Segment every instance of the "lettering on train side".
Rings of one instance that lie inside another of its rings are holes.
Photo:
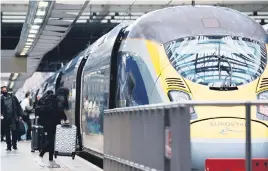
[[[245,123],[239,122],[210,122],[210,126],[214,127],[225,126],[242,127],[245,127]]]

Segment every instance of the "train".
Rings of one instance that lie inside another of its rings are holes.
[[[118,25],[109,32],[90,45],[65,66],[44,82],[38,91],[39,96],[50,89],[55,91],[60,87],[66,87],[70,89],[68,119],[78,127],[78,145],[81,150],[87,150],[98,156],[103,155],[103,120],[104,110],[109,109],[160,103],[166,103],[183,100],[254,100],[259,99],[268,101],[268,79],[267,56],[268,35],[260,24],[241,12],[229,8],[212,6],[176,6],[165,8],[150,12],[131,22],[124,22]],[[206,107],[190,107],[192,170],[204,170],[206,159],[215,158],[220,158],[224,159],[245,157],[245,107],[231,107],[210,106]],[[252,126],[252,158],[268,158],[268,107],[263,105],[252,108],[251,122]]]

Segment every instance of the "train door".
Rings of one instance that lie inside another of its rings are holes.
[[[80,152],[83,148],[82,131],[82,113],[81,109],[83,101],[82,98],[81,94],[82,92],[82,83],[83,71],[84,67],[89,55],[87,56],[82,58],[82,59],[78,67],[77,72],[76,79],[75,84],[74,82],[76,88],[75,91],[76,96],[74,96],[75,98],[75,125],[76,125],[78,129],[77,130],[77,139],[78,149]]]
[[[111,59],[110,74],[110,84],[109,97],[108,101],[109,105],[109,109],[115,108],[116,106],[116,101],[117,83],[117,62],[118,52],[122,41],[125,35],[126,35],[125,30],[127,27],[123,28],[122,28],[117,37],[114,44],[112,51]]]

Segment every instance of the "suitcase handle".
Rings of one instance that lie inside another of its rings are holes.
[[[60,125],[63,127],[68,127],[68,128],[73,126],[68,123],[64,123]]]
[[[38,122],[39,116],[36,116],[35,119],[35,124],[38,125]]]

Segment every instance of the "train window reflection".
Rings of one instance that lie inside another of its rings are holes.
[[[232,36],[197,36],[182,38],[164,44],[166,53],[172,65],[183,77],[199,84],[208,85],[215,83],[220,83],[224,82],[231,77],[230,84],[238,86],[251,82],[260,76],[263,72],[265,68],[267,59],[267,54],[265,44],[263,44],[248,38]]]

